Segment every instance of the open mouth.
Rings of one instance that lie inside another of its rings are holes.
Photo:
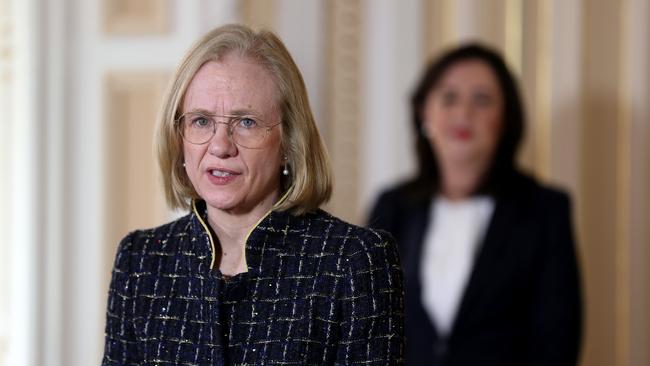
[[[228,177],[233,175],[233,173],[226,171],[220,170],[216,170],[216,169],[210,171],[211,175],[215,176],[216,177]]]

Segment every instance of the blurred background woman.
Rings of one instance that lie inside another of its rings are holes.
[[[382,193],[370,215],[369,226],[390,231],[397,239],[405,275],[406,303],[407,365],[571,365],[577,362],[581,330],[581,298],[569,199],[565,193],[542,185],[518,169],[515,160],[524,130],[524,112],[515,80],[499,54],[480,45],[466,45],[446,53],[427,68],[412,98],[412,120],[415,133],[419,171],[416,178]]]

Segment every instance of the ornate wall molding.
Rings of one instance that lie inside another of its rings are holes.
[[[10,169],[10,160],[11,136],[10,125],[12,117],[11,105],[12,85],[11,81],[12,67],[12,27],[10,5],[10,0],[0,0],[0,110],[2,114],[0,118],[0,129],[4,132],[0,133],[0,171],[7,173]],[[10,192],[11,186],[9,180],[3,177],[0,181],[0,232],[5,233],[4,238],[0,239],[0,365],[9,364],[7,359],[10,343],[9,337],[10,299],[10,260],[10,251],[7,237],[10,231],[9,222]]]
[[[239,4],[239,11],[242,22],[252,27],[260,28],[275,29],[276,25],[276,9],[277,7],[276,0],[267,0],[263,1],[255,0],[241,0]]]
[[[158,71],[111,71],[105,78],[104,90],[106,111],[104,129],[106,152],[106,189],[105,196],[107,227],[106,259],[114,256],[115,247],[121,238],[133,229],[156,227],[167,220],[167,211],[158,172],[157,161],[154,156],[153,141],[157,113],[168,78],[167,72]],[[106,260],[104,274],[109,275],[112,262]]]
[[[442,50],[452,45],[457,36],[456,27],[456,12],[453,0],[425,0],[423,3],[422,19],[424,36],[423,37],[424,61],[427,61],[438,54]]]
[[[650,133],[650,108],[647,103],[650,98],[650,28],[647,21],[650,16],[650,6],[646,0],[627,0],[622,2],[621,17],[621,39],[620,46],[621,64],[620,121],[618,125],[617,198],[618,203],[617,210],[617,288],[620,292],[617,307],[617,321],[620,325],[618,331],[622,335],[617,346],[617,360],[620,364],[641,365],[650,364],[650,318],[646,310],[650,305],[650,287],[647,280],[650,273],[647,269],[650,262],[650,231],[648,223],[650,212]]]
[[[153,35],[165,33],[169,31],[169,11],[170,0],[102,0],[103,12],[103,20],[104,32],[108,35],[114,36],[135,35]]]
[[[619,214],[618,177],[620,152],[619,127],[621,120],[620,96],[622,91],[621,78],[621,58],[619,45],[622,39],[622,8],[620,2],[585,2],[583,10],[584,18],[582,33],[582,100],[584,123],[581,133],[583,143],[581,147],[581,183],[578,193],[579,231],[583,246],[583,271],[587,308],[584,356],[583,361],[585,365],[610,365],[621,364],[621,349],[626,348],[627,338],[625,328],[627,324],[621,323],[625,306],[621,304],[626,288],[619,288],[622,243],[617,236],[617,218]]]
[[[360,78],[362,65],[361,50],[363,40],[362,27],[363,18],[361,2],[357,0],[335,0],[328,2],[327,16],[328,56],[327,117],[328,122],[324,135],[327,142],[333,167],[335,180],[333,198],[327,207],[340,216],[351,221],[357,221],[359,176],[360,136],[361,110]]]

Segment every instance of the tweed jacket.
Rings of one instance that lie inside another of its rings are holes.
[[[210,269],[214,259],[215,238],[207,225],[205,202],[197,201],[189,215],[157,228],[132,232],[121,241],[117,253],[109,292],[103,365],[346,365],[350,364],[379,365],[403,364],[403,300],[402,277],[395,242],[389,234],[348,224],[321,210],[298,216],[283,212],[272,211],[261,220],[248,236],[245,249],[247,272],[226,279],[218,269]]]

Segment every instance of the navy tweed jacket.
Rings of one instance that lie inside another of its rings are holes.
[[[211,269],[214,243],[205,219],[205,202],[197,201],[191,213],[175,221],[154,229],[132,232],[120,242],[116,258],[109,293],[103,365],[346,365],[350,364],[379,365],[403,364],[403,299],[402,276],[395,243],[389,234],[348,224],[321,210],[299,216],[273,210],[253,229],[246,242],[246,256],[248,271],[230,278],[224,278],[218,270]]]

